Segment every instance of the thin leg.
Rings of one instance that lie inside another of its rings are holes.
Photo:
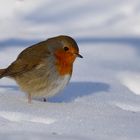
[[[42,99],[44,100],[42,101],[47,102],[47,99],[45,98]]]
[[[32,99],[31,97],[31,94],[29,92],[28,97],[28,103],[32,104],[31,103]]]

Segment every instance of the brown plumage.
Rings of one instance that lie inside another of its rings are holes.
[[[31,98],[34,97],[47,97],[55,95],[57,93],[65,87],[69,81],[70,78],[72,73],[73,63],[75,59],[77,56],[82,58],[82,57],[79,53],[79,49],[75,40],[68,36],[58,36],[41,42],[32,46],[27,48],[20,53],[17,58],[11,65],[4,69],[0,69],[0,78],[5,77],[9,77],[14,79],[19,85],[21,89],[27,93],[28,97],[28,101],[31,102]]]

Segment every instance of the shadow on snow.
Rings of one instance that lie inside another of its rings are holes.
[[[63,90],[64,91],[60,93],[55,96],[48,99],[49,102],[70,102],[76,99],[77,98],[90,95],[93,94],[101,92],[105,92],[109,91],[110,87],[108,84],[99,82],[72,82]],[[4,85],[1,85],[0,88],[5,88],[9,90],[13,90],[17,91],[20,89],[16,86]]]
[[[76,99],[77,98],[90,95],[96,93],[101,92],[105,92],[109,91],[110,86],[109,85],[105,83],[95,82],[72,82],[68,85],[69,86],[65,88],[63,92],[49,99],[50,102],[70,102]]]

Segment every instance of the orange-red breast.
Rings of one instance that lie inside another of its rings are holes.
[[[11,65],[4,69],[0,69],[0,78],[4,77],[8,77],[12,78],[17,82],[21,89],[22,90],[27,93],[28,97],[28,102],[31,102],[32,97],[48,97],[52,96],[56,94],[64,88],[68,83],[72,74],[73,64],[74,60],[78,57],[82,58],[82,57],[79,53],[79,49],[77,44],[75,40],[72,38],[68,36],[60,35],[62,36],[53,37],[34,45],[27,48],[20,53],[17,58]]]

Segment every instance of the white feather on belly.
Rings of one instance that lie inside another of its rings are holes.
[[[66,85],[67,85],[69,81],[71,76],[70,75],[66,75],[64,76],[59,78],[54,81],[50,86],[45,88],[44,90],[38,91],[36,92],[38,93],[34,93],[33,92],[32,97],[38,98],[43,97],[50,97],[55,95],[64,89]]]

